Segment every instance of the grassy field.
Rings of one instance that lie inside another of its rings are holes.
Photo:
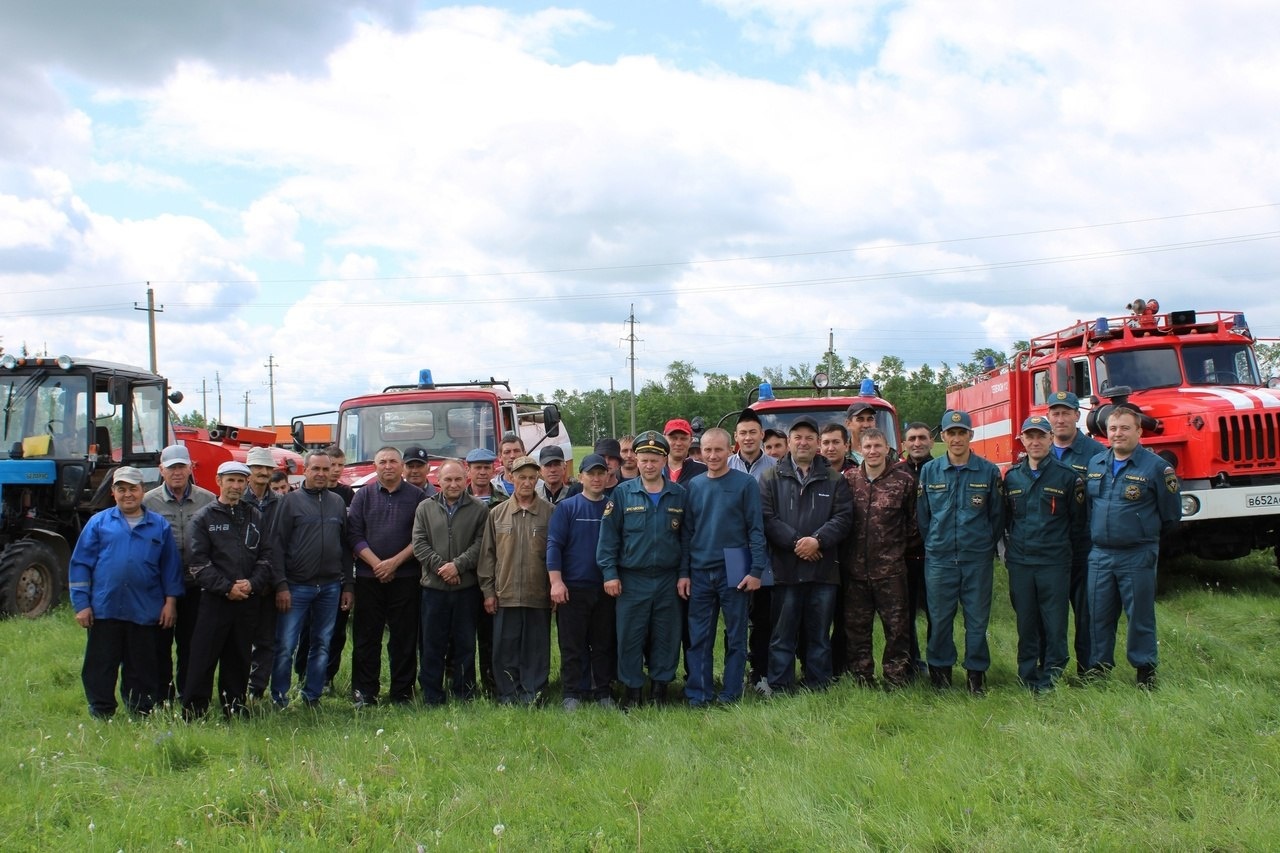
[[[343,700],[327,697],[319,710],[262,711],[256,718],[229,726],[217,719],[189,726],[169,712],[141,721],[94,722],[86,714],[79,677],[84,636],[65,607],[50,619],[0,622],[0,716],[6,737],[0,751],[0,849],[351,849],[792,850],[837,849],[1271,849],[1280,837],[1280,592],[1268,554],[1234,564],[1184,564],[1164,573],[1159,608],[1161,687],[1152,694],[1134,689],[1131,669],[1122,665],[1107,683],[1032,697],[1014,684],[1014,626],[999,566],[992,629],[991,694],[982,700],[917,686],[889,695],[842,684],[825,694],[746,702],[728,710],[646,709],[626,716],[593,708],[566,715],[556,705],[540,710],[501,709],[483,704],[436,710],[380,708],[355,711]]]

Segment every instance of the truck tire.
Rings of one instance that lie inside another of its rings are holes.
[[[11,543],[0,555],[0,615],[34,618],[44,615],[57,606],[60,600],[66,570],[52,549],[40,542],[28,539]]]

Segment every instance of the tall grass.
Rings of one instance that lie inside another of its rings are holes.
[[[1269,849],[1280,839],[1280,653],[1280,593],[1267,554],[1234,565],[1188,564],[1165,574],[1158,611],[1162,660],[1159,691],[1139,692],[1123,664],[1105,683],[1034,697],[1015,686],[1013,620],[998,566],[990,695],[984,699],[917,686],[888,695],[842,683],[828,693],[763,700],[753,696],[729,710],[645,709],[625,715],[591,707],[566,715],[555,702],[540,710],[472,706],[353,709],[344,700],[326,697],[320,709],[260,710],[248,721],[187,724],[171,712],[104,723],[88,718],[78,677],[84,638],[65,609],[45,620],[0,622],[0,718],[5,728],[0,754],[0,849],[426,849],[721,850],[1170,848]]]

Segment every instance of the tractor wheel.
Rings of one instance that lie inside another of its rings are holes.
[[[0,615],[34,618],[41,616],[56,607],[61,597],[63,581],[66,571],[51,548],[37,541],[27,539],[13,542],[0,555]]]

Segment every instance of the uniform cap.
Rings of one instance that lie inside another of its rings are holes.
[[[496,456],[492,451],[485,448],[477,448],[470,451],[465,458],[465,462],[469,464],[475,464],[480,463],[487,464],[491,464],[496,461]]]
[[[1024,433],[1030,430],[1034,430],[1049,433],[1051,430],[1050,424],[1047,418],[1041,415],[1029,416],[1023,423],[1020,431]]]
[[[654,430],[647,430],[636,436],[633,446],[634,453],[649,453],[660,454],[664,456],[668,455],[670,447],[664,435]]]
[[[264,466],[273,468],[277,467],[273,456],[268,448],[264,447],[253,447],[248,452],[246,458],[246,464],[249,466]]]
[[[220,464],[217,470],[217,475],[232,474],[241,474],[247,477],[251,473],[248,465],[235,460],[230,460]]]
[[[403,459],[406,464],[427,464],[430,458],[428,452],[422,447],[418,445],[411,445],[403,450]]]
[[[113,476],[113,483],[127,483],[139,485],[143,483],[143,477],[141,472],[138,468],[130,466],[121,466],[114,471]]]
[[[585,473],[597,469],[608,470],[607,462],[603,456],[594,453],[588,455],[583,459],[580,470]]]
[[[940,431],[944,432],[949,429],[956,428],[963,428],[971,432],[973,431],[972,420],[968,412],[960,410],[948,410],[943,417],[940,426]]]
[[[1049,407],[1062,406],[1068,407],[1075,410],[1079,410],[1080,406],[1077,395],[1068,391],[1058,391],[1051,394],[1048,401]]]
[[[693,435],[693,430],[688,420],[679,418],[668,420],[663,431],[664,434],[670,434],[674,432],[683,432],[690,435]]]
[[[179,464],[191,465],[191,458],[186,446],[178,444],[165,447],[162,452],[160,466],[166,468]]]
[[[526,468],[531,467],[535,469],[540,469],[539,463],[531,456],[526,455],[518,458],[512,463],[508,473],[514,473]]]

